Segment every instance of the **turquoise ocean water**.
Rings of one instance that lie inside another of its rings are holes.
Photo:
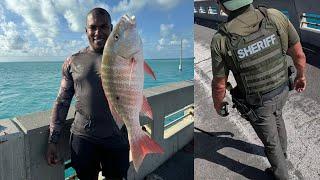
[[[61,67],[63,62],[2,62],[0,65],[0,119],[9,118],[17,116],[51,109],[59,89],[61,77]],[[146,74],[144,88],[159,86],[167,83],[193,79],[193,58],[183,59],[183,72],[178,72],[179,59],[147,60],[148,63],[152,68],[156,74],[157,80],[153,80],[150,76]]]
[[[319,24],[320,25],[320,15],[312,13],[307,13],[306,15],[310,17],[305,19],[307,19],[307,22]],[[320,26],[317,25],[309,24],[308,27],[320,30]]]

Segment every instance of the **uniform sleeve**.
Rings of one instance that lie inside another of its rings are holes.
[[[74,93],[74,88],[73,79],[71,75],[70,70],[71,58],[68,58],[64,63],[62,67],[62,78],[59,92],[55,102],[53,108],[50,125],[49,128],[50,128],[50,132],[48,141],[51,143],[58,143],[59,138],[61,133],[61,130],[64,124]]]
[[[226,65],[225,63],[225,59],[223,58],[222,51],[223,51],[222,44],[223,43],[221,40],[221,35],[217,34],[215,34],[211,42],[211,51],[212,65],[212,69],[213,77],[223,77],[228,76],[229,70]]]
[[[280,34],[280,36],[284,50],[287,51],[287,49],[291,47],[300,41],[299,35],[298,34],[296,30],[286,15],[284,15],[281,11],[274,9],[268,9],[268,14],[269,14],[271,19],[276,25]]]

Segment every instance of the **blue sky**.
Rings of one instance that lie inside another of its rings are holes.
[[[117,22],[123,14],[135,15],[137,20],[139,30],[144,46],[144,55],[146,59],[163,58],[176,58],[180,57],[180,43],[182,39],[183,45],[183,57],[193,57],[193,0],[108,0],[104,1],[98,0],[4,0],[0,2],[0,62],[7,61],[62,61],[68,56],[89,45],[85,33],[85,18],[88,11],[95,7],[102,7],[106,9],[110,12],[113,23]]]

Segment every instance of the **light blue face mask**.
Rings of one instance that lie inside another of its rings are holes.
[[[252,0],[220,0],[220,1],[224,6],[226,8],[231,11],[232,11],[236,10],[244,6],[251,4],[254,1]]]

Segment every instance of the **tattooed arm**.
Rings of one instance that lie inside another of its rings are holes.
[[[56,100],[54,104],[50,125],[49,143],[58,143],[61,132],[61,130],[66,119],[68,112],[74,93],[74,88],[73,79],[70,72],[70,66],[72,59],[68,58],[64,63],[62,67],[62,78],[59,92]]]

